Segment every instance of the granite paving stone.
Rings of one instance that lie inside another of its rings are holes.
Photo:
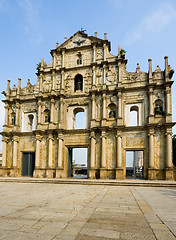
[[[169,240],[176,239],[176,212],[175,208],[176,196],[176,188],[141,187],[125,186],[62,184],[61,185],[46,183],[28,183],[0,182],[0,189],[1,193],[0,200],[0,240],[36,240],[90,240],[111,240],[115,239],[124,240],[135,240],[142,239],[151,240],[155,239],[162,240]]]

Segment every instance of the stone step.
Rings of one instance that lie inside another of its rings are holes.
[[[7,182],[26,183],[40,183],[59,184],[72,184],[91,185],[100,185],[119,186],[132,186],[151,187],[176,187],[176,181],[156,180],[143,180],[135,179],[117,180],[112,180],[106,179],[108,180],[94,179],[80,179],[76,178],[58,179],[52,179],[46,178],[40,179],[42,178],[21,177],[16,178],[12,177],[0,177],[0,182]]]

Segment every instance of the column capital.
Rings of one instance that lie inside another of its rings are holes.
[[[18,103],[16,103],[16,108],[19,109],[20,109],[20,104]]]
[[[9,108],[9,104],[7,103],[6,102],[4,108],[7,109]]]
[[[96,66],[94,64],[93,69],[94,72],[96,70]]]
[[[58,133],[57,141],[58,140],[60,139],[63,140],[63,134],[62,133]]]
[[[92,93],[92,100],[95,100],[95,93]]]
[[[117,132],[116,136],[118,139],[118,137],[122,138],[122,134],[121,136],[122,133],[121,132]]]
[[[36,141],[41,141],[43,137],[43,136],[38,134],[37,136],[36,134]]]
[[[95,132],[91,132],[90,134],[90,138],[96,138]]]
[[[52,97],[51,99],[51,103],[54,104],[55,102],[55,101]]]
[[[102,131],[101,134],[100,138],[104,138],[102,137],[106,138],[107,133],[105,132],[107,131]]]
[[[105,99],[106,99],[106,93],[103,93],[102,98]]]
[[[6,144],[9,140],[9,137],[3,136],[2,138],[2,142],[6,142]]]
[[[49,134],[48,139],[48,140],[52,140],[53,142],[54,139],[52,134]]]
[[[165,92],[165,94],[171,94],[171,88],[170,87],[166,87]]]
[[[13,137],[12,141],[17,142],[19,142],[19,137],[17,136],[13,136]]]
[[[153,88],[149,88],[149,94],[153,94]]]
[[[38,101],[38,105],[43,105],[43,102],[39,99]]]
[[[148,136],[154,135],[155,134],[155,130],[153,129],[149,129]]]
[[[122,95],[122,92],[118,92],[117,95],[119,97],[123,96]]]
[[[172,135],[172,129],[171,128],[167,128],[165,134],[166,135]]]

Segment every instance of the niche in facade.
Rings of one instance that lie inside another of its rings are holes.
[[[116,118],[116,105],[114,103],[111,103],[111,105],[110,103],[108,107],[109,111],[109,118]]]
[[[81,65],[82,63],[82,56],[81,52],[78,52],[77,57],[78,55],[77,64],[77,65]]]
[[[14,125],[16,124],[16,113],[14,112],[12,112],[11,117],[11,124]]]
[[[45,123],[50,123],[50,112],[47,108],[44,112],[44,119]]]
[[[79,91],[83,91],[83,76],[81,74],[77,74],[75,77],[75,85],[74,83],[75,92]]]
[[[159,99],[155,101],[155,105],[154,112],[155,115],[164,115],[163,106],[163,101],[160,99]]]

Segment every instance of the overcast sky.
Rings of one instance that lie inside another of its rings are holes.
[[[68,38],[83,27],[88,35],[93,35],[96,30],[98,33],[98,37],[103,38],[104,32],[107,32],[107,37],[111,44],[112,54],[117,55],[118,51],[118,43],[126,50],[126,58],[128,59],[127,70],[133,72],[136,70],[136,65],[138,62],[142,71],[148,71],[148,59],[153,58],[153,72],[158,64],[164,70],[164,57],[166,54],[169,58],[169,63],[172,68],[176,69],[176,46],[175,42],[176,36],[176,0],[91,0],[87,1],[79,0],[4,0],[0,0],[0,92],[6,89],[7,79],[11,79],[11,88],[15,84],[17,85],[18,76],[22,78],[22,87],[26,86],[28,77],[34,85],[36,82],[36,64],[40,62],[42,56],[48,65],[51,61],[50,50],[55,48],[56,42],[63,43],[65,35]],[[172,88],[173,120],[176,121],[176,83],[174,83]],[[1,102],[0,107],[1,114],[0,121],[0,131],[2,131],[2,126],[4,119],[2,104]],[[176,135],[176,127],[174,127],[174,132]],[[2,93],[0,99],[4,99]],[[176,79],[175,74],[172,80]]]

